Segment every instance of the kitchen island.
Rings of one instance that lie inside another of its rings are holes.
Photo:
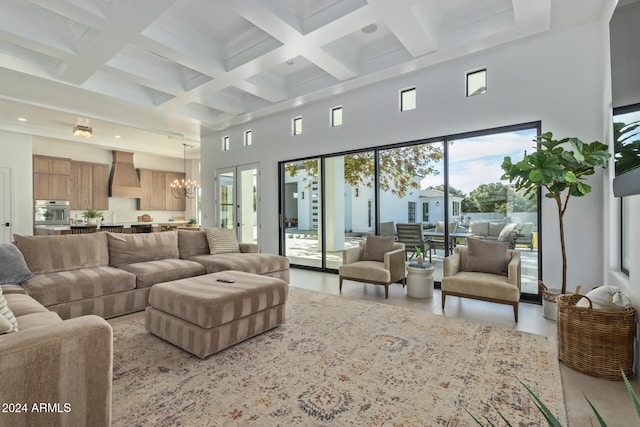
[[[188,221],[168,221],[166,222],[132,222],[104,223],[105,226],[122,225],[123,227],[123,233],[132,233],[131,225],[151,225],[153,232],[165,231],[184,227],[188,224]],[[71,234],[71,225],[36,225],[34,228],[34,235],[60,235]],[[85,225],[80,224],[73,227],[84,226]],[[98,232],[100,229],[100,225],[98,225]]]

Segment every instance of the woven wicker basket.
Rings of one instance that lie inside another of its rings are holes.
[[[615,380],[622,380],[621,370],[630,378],[633,374],[635,325],[635,308],[629,308],[622,311],[613,311],[601,309],[593,309],[591,302],[586,296],[578,294],[566,294],[558,296],[557,333],[558,342],[559,360],[568,366],[581,372],[598,377]],[[582,298],[589,300],[589,308],[574,305]]]

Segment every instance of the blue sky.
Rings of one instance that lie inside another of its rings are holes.
[[[455,141],[449,146],[449,159],[450,185],[468,194],[481,184],[499,182],[502,172],[501,165],[505,156],[511,156],[513,162],[521,160],[526,149],[530,153],[535,147],[534,139],[536,135],[536,129],[531,129],[525,131],[511,132]],[[421,182],[423,188],[434,185],[441,185],[444,179],[442,168],[442,164],[438,165],[440,175],[424,178]]]

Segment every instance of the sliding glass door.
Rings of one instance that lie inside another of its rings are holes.
[[[458,245],[465,245],[469,237],[496,240],[505,238],[522,256],[522,290],[532,298],[538,298],[537,280],[540,274],[539,244],[538,240],[539,222],[537,194],[530,197],[517,193],[509,183],[501,180],[502,172],[501,165],[505,156],[511,156],[515,162],[534,146],[540,124],[535,123],[493,130],[471,133],[352,152],[281,163],[281,252],[290,259],[292,265],[334,271],[342,264],[342,250],[360,244],[369,234],[395,235],[397,223],[420,223],[425,244],[425,257],[434,265],[434,277],[437,283],[442,279],[444,258]],[[411,260],[413,251],[407,251],[407,261]]]
[[[538,295],[538,209],[536,194],[525,195],[515,191],[508,181],[501,180],[502,173],[501,165],[505,156],[510,156],[514,162],[521,159],[525,150],[530,150],[537,135],[535,128],[448,140],[448,221],[451,226],[450,231],[462,237],[454,237],[450,239],[452,247],[466,242],[464,235],[494,241],[508,241],[510,245],[521,253],[522,271],[522,293]]]
[[[320,221],[322,206],[321,187],[321,160],[318,158],[285,163],[282,168],[283,188],[281,199],[283,203],[283,209],[281,229],[284,233],[284,252],[292,264],[302,266],[323,268],[323,263]]]

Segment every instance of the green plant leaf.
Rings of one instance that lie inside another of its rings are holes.
[[[622,370],[622,375],[628,391],[632,399],[635,408],[639,418],[640,418],[640,402],[629,381],[626,376],[626,375]]]
[[[486,418],[485,418],[488,424],[485,425],[472,414],[465,408],[464,408],[468,415],[479,425],[485,427],[498,427],[490,421]],[[512,427],[511,426],[507,421],[508,427]],[[499,415],[503,418],[504,421],[504,417],[501,416],[503,415]]]
[[[549,424],[550,427],[562,427],[562,424],[560,422],[546,406],[536,394],[525,384],[519,380],[519,381],[532,397],[536,406],[541,412]]]
[[[607,427],[607,425],[606,423],[601,416],[590,400],[583,394],[586,400],[590,406],[596,416],[597,419],[600,424],[601,427]]]
[[[565,181],[571,183],[577,182],[578,179],[573,171],[567,171],[567,172],[565,175]]]

